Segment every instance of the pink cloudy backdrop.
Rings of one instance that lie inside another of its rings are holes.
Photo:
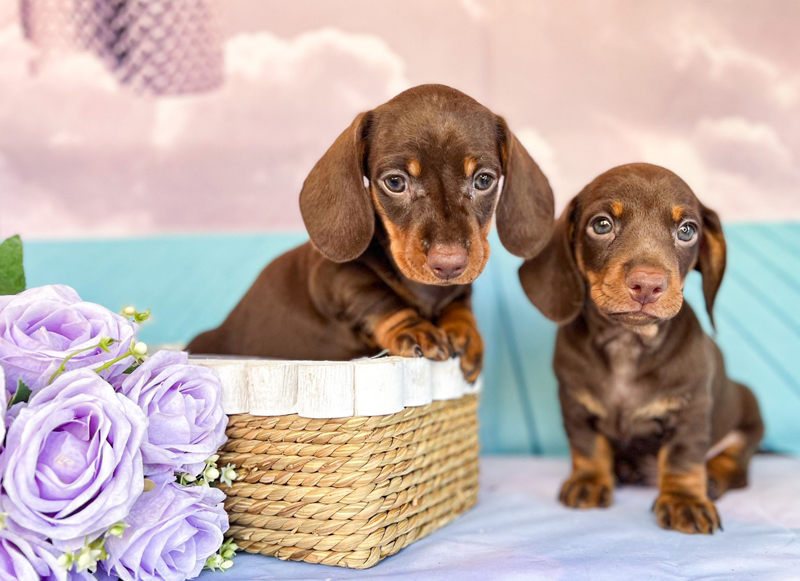
[[[42,53],[22,37],[17,0],[0,0],[0,237],[17,231],[29,238],[125,236],[161,233],[285,230],[302,228],[296,197],[305,176],[325,149],[358,112],[374,107],[409,86],[437,81],[461,89],[504,116],[549,176],[560,206],[603,169],[633,160],[665,164],[685,178],[703,200],[730,220],[800,218],[800,3],[779,0],[686,2],[641,1],[509,1],[473,0],[309,1],[226,0],[218,3],[226,80],[218,91],[183,97],[146,97],[120,85],[96,57],[88,53]]]

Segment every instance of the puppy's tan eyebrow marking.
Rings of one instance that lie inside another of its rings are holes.
[[[466,176],[471,176],[475,170],[477,166],[477,161],[475,158],[467,157],[464,163],[464,168]]]
[[[407,163],[407,168],[410,175],[417,178],[421,175],[421,166],[419,160],[412,158]]]
[[[677,205],[672,207],[672,216],[674,221],[676,222],[680,220],[685,214],[686,210],[681,206]]]
[[[623,212],[623,205],[620,201],[616,201],[611,204],[611,211],[613,215],[617,218],[621,217],[621,216]]]

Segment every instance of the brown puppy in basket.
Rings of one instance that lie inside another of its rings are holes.
[[[295,359],[347,360],[388,350],[392,355],[421,356],[439,360],[460,354],[464,377],[473,382],[482,368],[483,346],[470,305],[470,283],[482,272],[489,255],[488,233],[495,213],[500,241],[517,256],[532,257],[549,239],[553,223],[553,196],[545,176],[501,118],[459,91],[440,85],[424,85],[405,91],[384,105],[358,116],[312,169],[300,194],[300,207],[311,241],[277,258],[261,274],[221,327],[196,336],[187,349],[194,353],[232,354]]]
[[[616,167],[593,180],[565,209],[545,250],[520,268],[520,280],[530,300],[546,316],[559,324],[554,362],[564,422],[572,453],[572,475],[564,484],[559,498],[566,506],[580,508],[605,507],[611,503],[615,479],[622,483],[657,483],[660,491],[653,508],[660,526],[688,533],[713,533],[721,523],[712,499],[746,484],[748,465],[764,433],[757,401],[749,389],[727,378],[720,349],[703,330],[691,307],[682,300],[685,275],[695,267],[702,273],[706,307],[710,316],[726,263],[726,246],[718,215],[701,204],[684,181],[668,170],[645,163]]]

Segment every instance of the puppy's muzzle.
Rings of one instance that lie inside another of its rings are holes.
[[[637,268],[629,272],[626,278],[626,283],[630,291],[631,297],[643,307],[648,304],[657,302],[667,289],[668,279],[666,275],[663,271]]]
[[[469,263],[469,254],[467,250],[461,246],[434,244],[427,253],[427,263],[434,275],[439,279],[444,280],[448,280],[456,278],[463,274]]]

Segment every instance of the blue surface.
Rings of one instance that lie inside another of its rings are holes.
[[[170,237],[98,241],[29,242],[25,247],[25,260],[29,287],[60,282],[74,287],[83,298],[117,310],[128,304],[153,309],[153,318],[142,328],[141,339],[153,345],[183,344],[198,332],[219,324],[266,264],[274,257],[306,240],[306,234],[296,233]],[[800,224],[739,224],[725,226],[729,250],[728,271],[716,303],[717,340],[725,354],[730,376],[751,386],[759,399],[767,426],[764,448],[800,455],[800,313],[794,306],[800,298]],[[482,447],[487,453],[567,454],[551,363],[555,327],[532,307],[518,284],[517,269],[521,260],[506,253],[493,233],[491,259],[475,286],[475,310],[486,345],[485,390],[480,409]],[[686,296],[706,325],[699,275],[693,273],[687,282]]]
[[[716,504],[726,530],[712,535],[687,535],[658,528],[650,508],[657,493],[655,488],[633,486],[616,488],[612,507],[598,510],[572,510],[557,502],[557,492],[571,469],[568,458],[484,456],[481,460],[481,479],[478,505],[445,527],[364,571],[278,560],[257,555],[237,554],[233,568],[224,575],[204,572],[198,581],[553,581],[613,581],[626,580],[675,581],[684,579],[798,581],[800,561],[800,500],[795,493],[800,476],[800,460],[780,456],[757,456],[751,465],[750,486],[727,494]]]

